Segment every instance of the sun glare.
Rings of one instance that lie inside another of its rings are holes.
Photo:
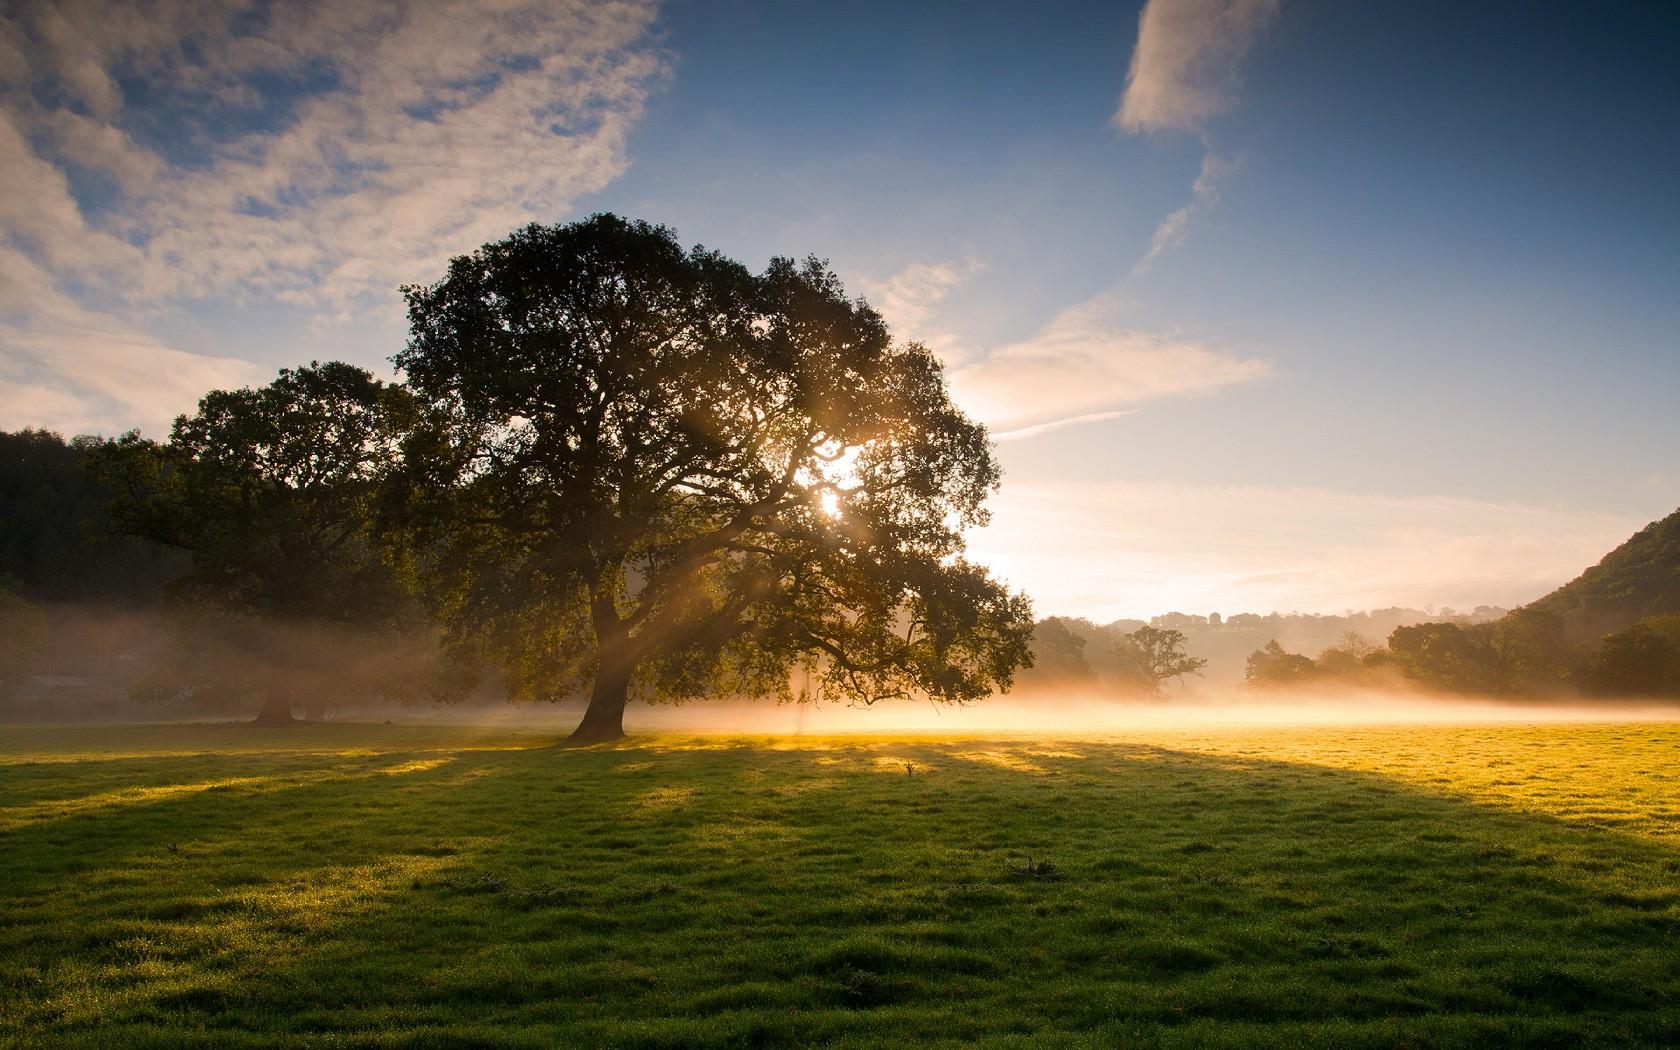
[[[837,441],[832,441],[817,449],[817,460],[798,473],[798,483],[816,497],[817,506],[822,514],[831,519],[838,519],[844,516],[845,497],[862,487],[857,471],[858,459],[870,443],[855,445],[844,445]]]

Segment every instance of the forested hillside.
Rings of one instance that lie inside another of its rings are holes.
[[[1578,642],[1594,641],[1608,633],[1621,631],[1646,618],[1680,612],[1680,509],[1644,528],[1575,579],[1525,608],[1557,616],[1568,639]]]

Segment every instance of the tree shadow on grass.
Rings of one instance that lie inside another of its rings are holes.
[[[239,800],[192,795],[145,807],[125,839],[77,865],[64,907],[23,918],[34,976],[14,968],[14,992],[35,997],[102,959],[95,985],[140,987],[101,1018],[132,1036],[222,1045],[346,1038],[370,1043],[659,1046],[950,1043],[1036,1039],[1048,1045],[1659,1045],[1680,1035],[1674,950],[1680,933],[1679,851],[1657,841],[1487,806],[1375,775],[1297,763],[1110,743],[849,741],[795,749],[653,741],[612,750],[462,752],[450,763],[397,777],[362,776]],[[79,919],[113,924],[131,908],[153,909],[149,927],[115,931],[169,945],[171,924],[214,925],[214,911],[167,919],[170,902],[228,900],[228,887],[157,884],[168,867],[99,889],[99,876],[128,871],[184,824],[216,831],[192,860],[211,880],[250,879],[245,891],[283,890],[306,902],[309,886],[372,871],[377,906],[341,908],[282,936],[286,950],[226,981],[205,954],[151,977],[143,950],[100,941],[45,947],[43,930]],[[110,1035],[89,1021],[54,1034]],[[46,852],[75,846],[43,837],[24,844]]]

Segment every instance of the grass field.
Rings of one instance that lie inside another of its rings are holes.
[[[0,1044],[115,1046],[894,1046],[1547,1046],[1680,1044],[1680,724],[1152,731],[1134,740],[645,737],[616,748],[563,752],[535,734],[437,727],[329,725],[277,731],[225,726],[0,729]]]

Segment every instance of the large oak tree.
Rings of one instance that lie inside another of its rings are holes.
[[[962,530],[986,521],[984,502],[1001,477],[985,430],[950,403],[940,362],[921,345],[894,342],[878,313],[847,295],[824,264],[775,259],[761,275],[701,247],[686,252],[666,229],[603,214],[568,226],[531,226],[455,261],[438,284],[406,288],[412,338],[395,360],[430,408],[432,423],[409,438],[405,481],[414,549],[423,555],[433,600],[458,640],[500,659],[517,694],[551,699],[587,688],[590,700],[574,742],[619,738],[627,698],[679,700],[717,694],[794,696],[796,692],[863,702],[918,695],[961,704],[1005,687],[1029,655],[1030,605],[963,558]]]

